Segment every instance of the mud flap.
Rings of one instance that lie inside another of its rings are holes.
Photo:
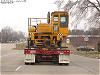
[[[25,57],[24,62],[27,63],[35,63],[35,54],[25,54]]]
[[[69,56],[69,55],[60,54],[59,57],[59,63],[66,63],[64,64],[69,63],[70,63]]]

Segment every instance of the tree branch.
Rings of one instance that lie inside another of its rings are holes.
[[[96,0],[99,6],[100,8],[100,2],[97,0]]]
[[[100,9],[92,2],[90,0],[86,0],[93,5],[97,10],[100,14]]]

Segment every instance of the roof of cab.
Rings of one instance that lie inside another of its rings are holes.
[[[66,11],[55,11],[51,13],[51,15],[55,13],[67,13],[68,15],[68,12]]]

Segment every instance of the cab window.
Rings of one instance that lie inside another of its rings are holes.
[[[54,15],[54,22],[58,22],[58,15]]]
[[[60,19],[60,26],[63,27],[67,27],[68,25],[67,17],[65,16],[61,16]]]

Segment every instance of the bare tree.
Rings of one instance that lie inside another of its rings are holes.
[[[61,10],[62,3],[63,5],[64,0],[58,0],[53,3],[56,4],[59,11],[60,8]]]
[[[68,11],[75,5],[79,2],[78,0],[74,2],[71,0],[70,0],[66,3],[68,4],[64,4],[66,5],[63,7],[65,11]]]
[[[100,0],[96,0],[96,4],[95,2],[92,2],[89,0],[86,1],[90,3],[87,5],[86,5],[88,9],[88,7],[92,7],[96,8],[99,13],[100,13]]]
[[[65,4],[64,9],[65,11],[69,11],[69,13],[72,18],[72,22],[69,24],[72,26],[74,26],[74,29],[77,29],[79,25],[85,24],[84,25],[84,30],[86,30],[94,27],[97,28],[95,29],[100,28],[100,0],[95,0],[95,2],[93,1],[92,3],[92,0],[78,0],[74,2],[71,0],[70,0]],[[59,0],[57,0],[58,6],[61,7],[61,5],[62,5],[64,1],[62,2]],[[90,17],[89,15],[90,13]]]
[[[10,41],[14,41],[12,42],[16,41],[20,41],[20,39],[25,39],[25,37],[24,33],[20,31],[18,32],[14,31],[11,27],[7,26],[3,28],[0,33],[0,40],[2,43],[6,43]]]
[[[8,42],[6,41],[11,40],[12,36],[11,35],[13,31],[12,28],[11,28],[7,26],[5,27],[1,30],[1,36],[2,42]]]

